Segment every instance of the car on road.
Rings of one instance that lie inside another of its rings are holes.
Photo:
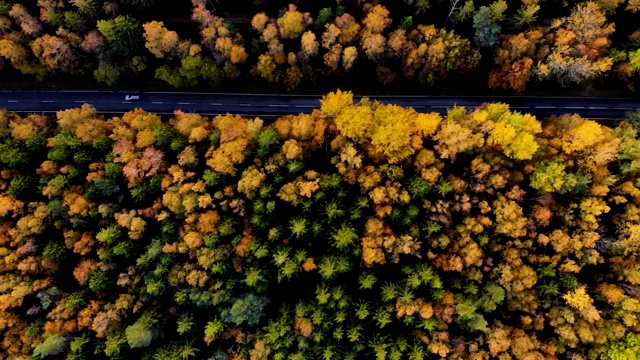
[[[125,101],[136,101],[140,100],[140,96],[138,95],[126,95],[125,97]]]

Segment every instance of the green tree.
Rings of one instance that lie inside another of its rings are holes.
[[[249,293],[242,297],[235,300],[230,308],[225,309],[220,313],[225,322],[229,322],[238,325],[245,323],[249,325],[256,325],[264,314],[263,311],[264,307],[269,303],[269,299],[264,296],[258,296],[253,293]]]
[[[115,19],[103,20],[99,20],[97,23],[97,27],[99,31],[106,40],[114,54],[127,58],[129,58],[139,50],[143,43],[143,38],[141,29],[138,21],[126,15],[118,15]]]
[[[506,4],[503,0],[499,0],[488,6],[481,6],[473,17],[473,26],[475,30],[475,36],[474,38],[479,47],[490,47],[496,44],[498,40],[498,36],[501,32],[502,28],[500,23],[504,18],[503,12],[506,10]]]
[[[36,347],[33,352],[33,355],[37,357],[45,357],[53,355],[57,355],[61,353],[66,349],[68,342],[68,337],[62,334],[54,333],[47,336],[44,341],[37,346]]]
[[[156,338],[159,334],[159,331],[154,327],[158,322],[158,314],[151,312],[146,312],[132,325],[128,326],[125,330],[126,341],[131,348],[148,347],[152,340]]]

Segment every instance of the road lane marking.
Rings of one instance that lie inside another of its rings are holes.
[[[211,103],[211,105],[216,106],[221,106],[224,104],[220,103]]]
[[[519,107],[513,106],[509,108],[514,109],[530,109],[530,107],[525,107],[527,106],[523,107]]]
[[[187,102],[178,102],[179,105],[188,105],[191,103]]]
[[[12,103],[16,103],[19,101],[15,100],[9,100],[7,102]]]
[[[159,102],[155,101],[157,102],[150,102],[153,104],[163,104],[163,102]]]
[[[288,107],[289,105],[272,104],[271,104],[267,105],[270,107]]]
[[[242,106],[249,107],[253,105],[244,103],[242,103],[244,104],[239,104],[237,105]]]
[[[319,106],[309,105],[294,105],[294,107],[301,108],[316,108]]]
[[[583,109],[586,107],[576,106],[566,106],[563,108],[568,109]]]
[[[42,100],[43,103],[53,103],[53,101],[51,100]]]
[[[613,109],[618,110],[636,110],[633,108],[628,108],[616,107]]]
[[[605,107],[589,107],[589,109],[608,109]]]
[[[557,107],[555,106],[535,106],[536,109],[554,109]]]
[[[76,103],[87,103],[92,101],[76,100],[78,101],[73,101]]]

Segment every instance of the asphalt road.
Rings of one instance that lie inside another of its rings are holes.
[[[0,108],[18,112],[54,112],[64,109],[78,107],[85,102],[93,105],[99,112],[112,113],[123,113],[138,107],[154,113],[171,113],[176,110],[212,115],[231,113],[249,116],[277,116],[310,112],[315,108],[319,108],[319,96],[293,95],[237,94],[153,92],[136,93],[132,92],[52,91],[22,92],[0,91]],[[568,113],[576,113],[591,119],[619,119],[626,112],[640,108],[640,100],[619,98],[555,97],[463,97],[381,96],[372,96],[371,99],[413,108],[420,112],[443,112],[454,105],[472,107],[488,102],[501,102],[509,104],[512,109],[543,117]],[[141,96],[139,101],[127,101],[124,96],[130,94]]]

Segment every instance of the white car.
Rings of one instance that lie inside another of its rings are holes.
[[[125,101],[136,101],[140,100],[140,96],[138,95],[126,95],[125,97]]]

